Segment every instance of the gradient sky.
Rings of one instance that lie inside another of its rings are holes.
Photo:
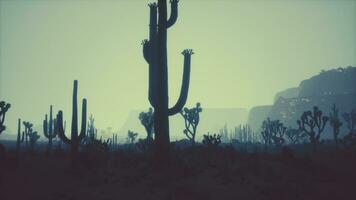
[[[93,113],[99,128],[113,127],[115,131],[122,126],[130,110],[147,109],[149,105],[147,99],[147,79],[148,67],[142,56],[140,42],[148,36],[149,9],[145,0],[88,0],[74,1],[58,0],[8,1],[0,0],[0,97],[13,105],[7,119],[8,128],[16,131],[18,117],[40,124],[51,103],[56,109],[63,109],[66,119],[70,121],[71,107],[72,83],[75,78],[79,80],[79,97],[87,97],[89,113]],[[298,85],[300,81],[318,73],[322,70],[341,66],[356,65],[356,1],[329,0],[287,1],[187,0],[181,0],[178,23],[168,31],[170,104],[174,104],[179,94],[182,71],[183,56],[179,53],[186,48],[193,48],[196,53],[192,59],[191,85],[187,105],[192,106],[199,100],[204,107],[231,107],[250,108],[257,105],[271,104],[276,92]]]

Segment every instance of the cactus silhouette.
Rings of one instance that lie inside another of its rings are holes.
[[[95,121],[92,115],[89,118],[88,127],[86,137],[88,140],[93,141],[97,139],[97,130],[95,126],[94,121]]]
[[[183,109],[180,113],[184,119],[185,123],[185,128],[183,131],[183,132],[186,136],[192,143],[192,145],[195,145],[195,139],[196,135],[197,127],[200,121],[200,118],[199,113],[202,112],[201,104],[199,103],[197,103],[195,107],[190,109],[186,108]]]
[[[344,113],[343,116],[344,119],[346,123],[346,126],[349,132],[344,138],[344,145],[352,145],[350,146],[356,145],[356,111],[354,110],[352,110],[352,111],[348,113]]]
[[[45,119],[43,122],[43,131],[44,135],[48,140],[47,150],[49,153],[52,147],[53,139],[55,139],[57,136],[58,130],[56,122],[56,119],[53,119],[52,110],[53,112],[53,107],[51,104],[50,109],[49,120],[47,114],[45,115]]]
[[[86,134],[87,112],[87,100],[84,98],[82,102],[82,113],[81,130],[79,134],[78,133],[78,112],[77,99],[78,85],[78,81],[76,80],[75,79],[73,89],[72,110],[72,120],[71,135],[71,139],[67,138],[63,126],[63,112],[61,111],[58,112],[57,117],[58,135],[61,140],[65,143],[71,146],[71,151],[72,155],[73,155],[77,154],[79,146],[81,142],[84,138]]]
[[[270,118],[267,118],[267,119],[263,121],[261,134],[264,141],[265,145],[275,144],[276,145],[280,145],[284,144],[285,141],[284,136],[286,134],[287,128],[278,120],[270,120]]]
[[[337,109],[335,104],[333,104],[332,111],[330,114],[330,124],[333,129],[333,133],[334,139],[336,146],[338,146],[338,136],[340,132],[340,127],[342,126],[342,122],[340,120],[338,112],[338,109]]]
[[[6,128],[6,126],[4,126],[6,112],[8,111],[11,106],[11,104],[7,103],[3,102],[5,101],[0,101],[0,135]]]
[[[312,144],[313,150],[314,151],[316,151],[316,146],[320,143],[320,139],[321,135],[325,128],[325,126],[329,118],[323,115],[322,111],[317,107],[315,106],[312,111],[305,111],[297,122],[299,129],[305,133],[309,136],[310,143]]]
[[[155,143],[156,156],[163,158],[167,158],[169,151],[169,144],[170,140],[169,135],[169,116],[179,113],[183,108],[186,102],[189,88],[190,70],[191,56],[194,52],[190,49],[185,50],[181,53],[184,55],[184,66],[181,90],[179,98],[176,104],[171,108],[168,107],[168,89],[167,40],[167,29],[173,26],[177,20],[178,14],[178,4],[179,0],[170,0],[171,8],[171,16],[167,21],[167,0],[158,0],[158,4],[154,3],[149,4],[150,10],[149,40],[145,40],[142,42],[143,48],[143,54],[145,59],[149,65],[149,98],[150,103],[154,109],[154,121]]]
[[[21,119],[18,119],[18,131],[17,136],[16,149],[16,153],[19,153],[21,144],[22,143],[24,142],[25,134],[25,132],[22,132],[22,138],[21,135]]]
[[[28,147],[30,152],[33,152],[37,141],[40,137],[37,132],[33,130],[33,124],[29,122],[24,121],[23,124],[25,128],[25,129],[24,133],[26,138],[28,138],[29,145]]]
[[[145,128],[147,135],[147,139],[153,140],[153,126],[154,118],[153,109],[151,108],[150,107],[148,112],[141,112],[139,115],[139,119],[141,123]]]

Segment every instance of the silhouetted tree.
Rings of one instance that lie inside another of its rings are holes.
[[[188,93],[190,74],[191,56],[194,52],[191,50],[185,50],[181,53],[184,55],[184,64],[183,79],[179,98],[176,104],[171,108],[169,108],[168,101],[168,87],[167,42],[167,29],[174,25],[177,19],[178,13],[178,0],[171,0],[171,16],[167,21],[167,0],[158,0],[158,4],[154,3],[149,4],[150,10],[150,21],[149,40],[143,40],[143,54],[145,59],[149,65],[149,99],[150,103],[154,109],[154,122],[155,144],[155,150],[159,165],[165,164],[159,161],[160,160],[168,160],[170,142],[169,133],[169,122],[168,117],[176,114],[180,112],[186,103]]]
[[[284,136],[287,130],[287,128],[278,120],[270,120],[270,118],[267,118],[267,120],[264,120],[262,124],[262,130],[261,134],[264,141],[265,145],[272,145],[270,144],[280,145],[284,144],[285,141]]]
[[[25,136],[28,137],[29,145],[29,151],[32,152],[34,151],[34,147],[35,147],[37,141],[40,137],[37,132],[33,130],[33,124],[29,122],[25,122],[24,120],[23,124],[25,128]]]
[[[205,146],[210,147],[217,147],[221,142],[221,135],[217,134],[210,135],[209,133],[207,134],[205,134],[204,133],[202,142]]]
[[[84,138],[86,134],[87,111],[87,101],[84,97],[82,104],[82,113],[81,130],[79,136],[78,133],[78,110],[77,101],[78,81],[76,80],[75,79],[73,89],[72,110],[72,116],[71,139],[67,138],[63,126],[63,112],[61,111],[58,112],[57,117],[58,135],[63,142],[69,145],[71,145],[71,151],[72,155],[73,155],[77,154],[79,145]]]
[[[338,145],[338,136],[340,132],[340,128],[342,125],[342,123],[339,118],[338,109],[337,109],[335,104],[333,104],[332,111],[330,114],[330,124],[333,129],[333,133],[334,139],[336,146]]]
[[[147,139],[152,140],[153,140],[153,132],[154,118],[153,109],[151,108],[149,108],[148,112],[141,112],[139,115],[139,119],[141,123],[144,127],[146,131],[147,135]]]
[[[6,128],[6,126],[4,125],[6,113],[9,109],[11,106],[11,104],[7,103],[3,102],[5,101],[0,101],[0,135]]]
[[[127,142],[131,144],[134,144],[135,141],[138,135],[139,134],[129,130],[128,133],[127,138]]]
[[[297,122],[299,129],[305,133],[309,136],[310,143],[311,143],[313,147],[313,151],[316,151],[316,148],[319,143],[320,145],[320,138],[323,131],[328,120],[328,117],[323,115],[322,111],[317,107],[315,106],[312,111],[305,111]]]
[[[184,119],[185,123],[185,128],[183,131],[183,132],[186,136],[192,143],[193,146],[195,143],[195,139],[198,123],[199,125],[200,118],[199,113],[202,112],[201,104],[199,103],[197,103],[195,107],[190,109],[188,108],[184,108],[180,113]]]
[[[299,143],[304,139],[306,135],[300,130],[298,129],[288,128],[285,134],[285,135],[288,140],[289,144],[295,144]]]
[[[348,133],[344,138],[344,141],[345,145],[352,145],[352,146],[356,144],[356,111],[354,110],[352,110],[352,111],[348,113],[344,113],[343,116],[344,120],[345,120],[347,125]]]
[[[43,130],[44,136],[48,139],[47,152],[50,152],[51,150],[52,144],[53,138],[54,140],[57,136],[58,130],[56,122],[56,119],[53,119],[52,111],[53,107],[51,104],[50,109],[50,114],[49,121],[46,113],[45,118],[45,119],[43,122]]]

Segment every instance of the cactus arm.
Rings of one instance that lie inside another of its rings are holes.
[[[80,134],[78,140],[79,138],[79,141],[83,139],[84,139],[85,135],[86,135],[87,119],[87,100],[85,99],[83,99],[82,106],[82,115],[81,130]]]
[[[148,40],[143,40],[141,44],[142,44],[143,48],[143,54],[144,58],[149,65],[150,63],[150,50],[149,52],[150,48],[150,44]]]
[[[171,14],[169,19],[168,20],[166,24],[166,28],[169,28],[175,24],[177,20],[178,16],[178,4],[179,0],[172,0],[170,1],[171,7]]]
[[[71,140],[67,138],[67,136],[65,134],[63,127],[63,112],[61,111],[59,111],[57,115],[57,122],[58,132],[58,136],[63,142],[67,144],[71,144]]]
[[[48,130],[47,115],[46,113],[45,118],[45,120],[43,120],[43,132],[45,137],[48,138],[49,138]]]
[[[173,107],[168,110],[169,116],[174,115],[180,112],[183,108],[186,102],[188,94],[190,77],[191,63],[191,55],[195,54],[194,53],[193,50],[189,49],[185,50],[181,53],[184,55],[184,69],[183,73],[182,84],[179,98],[177,102]]]

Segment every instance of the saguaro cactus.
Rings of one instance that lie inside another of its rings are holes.
[[[71,135],[71,139],[67,138],[63,126],[63,112],[60,110],[57,115],[57,117],[58,135],[63,142],[69,145],[71,145],[71,151],[72,155],[75,155],[78,151],[78,149],[79,145],[85,136],[86,134],[87,112],[87,100],[84,98],[82,102],[82,113],[81,130],[78,136],[78,110],[77,101],[78,81],[76,80],[75,79],[73,88],[72,113],[72,120]]]
[[[169,140],[169,116],[179,113],[183,108],[186,102],[189,88],[190,70],[191,56],[194,52],[190,49],[185,50],[181,53],[184,55],[184,66],[182,84],[180,95],[176,104],[171,108],[168,107],[168,94],[167,43],[167,29],[174,25],[178,16],[178,4],[179,0],[171,0],[171,16],[167,21],[167,0],[158,0],[158,4],[154,3],[149,4],[150,10],[150,21],[149,40],[143,40],[143,52],[145,60],[149,63],[149,99],[150,103],[154,109],[154,123],[155,141],[156,153],[164,157],[164,154],[168,155],[170,138]]]
[[[11,106],[11,104],[7,103],[3,102],[5,101],[0,101],[0,134],[7,128],[4,125],[6,112],[8,111]]]
[[[56,123],[56,119],[53,119],[52,113],[53,107],[51,104],[50,108],[50,112],[49,121],[46,113],[45,118],[45,119],[43,122],[43,129],[44,135],[48,140],[47,151],[50,151],[52,146],[52,142],[54,138],[56,138],[58,130],[57,127]]]
[[[21,135],[21,119],[18,119],[18,130],[17,137],[16,148],[16,152],[19,153],[21,144],[22,143],[24,142],[25,134],[25,132],[22,132],[22,138]]]

